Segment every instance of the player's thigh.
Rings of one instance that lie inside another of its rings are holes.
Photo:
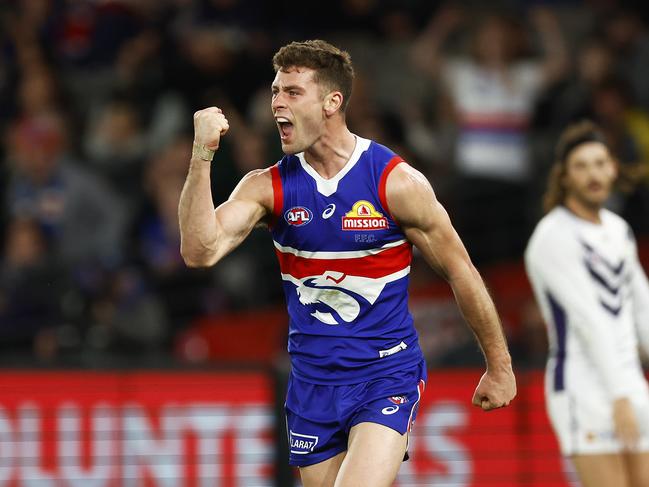
[[[626,464],[627,464],[630,482],[629,483],[631,487],[644,487],[649,486],[649,452],[642,452],[640,453],[630,453],[625,455]]]
[[[579,477],[582,487],[630,487],[624,459],[621,454],[597,454],[593,455],[573,455],[572,460]]]
[[[337,455],[322,462],[308,466],[299,468],[301,480],[304,487],[333,487],[341,465],[347,452],[342,452]]]
[[[352,427],[349,438],[347,454],[341,466],[334,487],[386,487],[391,486],[396,477],[407,447],[407,433],[403,435],[392,429],[380,424],[368,422],[363,422]]]

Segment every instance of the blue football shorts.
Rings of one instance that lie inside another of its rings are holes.
[[[395,372],[389,376],[377,378],[363,383],[347,385],[320,385],[302,381],[291,374],[288,385],[287,398],[285,406],[290,453],[289,464],[293,466],[306,466],[319,463],[347,450],[348,436],[352,427],[363,422],[379,423],[403,434],[409,431],[416,417],[418,405],[427,379],[425,361],[411,368]]]

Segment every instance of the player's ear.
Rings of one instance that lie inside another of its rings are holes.
[[[325,97],[324,104],[324,110],[327,116],[331,116],[337,111],[341,108],[343,100],[343,96],[341,92],[337,91],[329,92]]]

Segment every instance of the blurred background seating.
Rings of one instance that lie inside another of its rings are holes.
[[[352,131],[391,146],[429,178],[495,296],[519,366],[539,366],[546,352],[543,326],[522,271],[521,254],[533,224],[540,217],[540,198],[557,133],[569,122],[588,116],[601,124],[614,145],[623,169],[620,186],[609,206],[629,219],[647,256],[649,193],[649,38],[644,11],[629,3],[593,1],[455,3],[379,0],[288,3],[253,0],[11,0],[0,4],[0,201],[0,329],[3,364],[93,365],[116,362],[129,365],[269,360],[284,353],[283,292],[268,231],[259,230],[215,269],[187,269],[180,259],[176,208],[191,153],[192,112],[211,104],[225,110],[232,127],[212,167],[214,201],[223,202],[245,172],[274,163],[282,156],[270,110],[271,57],[277,48],[290,40],[322,37],[350,51],[358,74],[347,118]],[[454,307],[446,285],[415,255],[412,274],[412,306],[429,364],[454,366],[480,363],[480,353]]]

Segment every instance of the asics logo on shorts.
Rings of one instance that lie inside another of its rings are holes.
[[[392,396],[386,399],[394,405],[385,407],[381,410],[382,414],[387,415],[391,415],[395,413],[399,410],[399,406],[408,402],[408,398],[405,396]]]
[[[399,406],[387,406],[389,407],[385,407],[381,410],[382,414],[386,415],[390,415],[395,413],[399,410]]]

